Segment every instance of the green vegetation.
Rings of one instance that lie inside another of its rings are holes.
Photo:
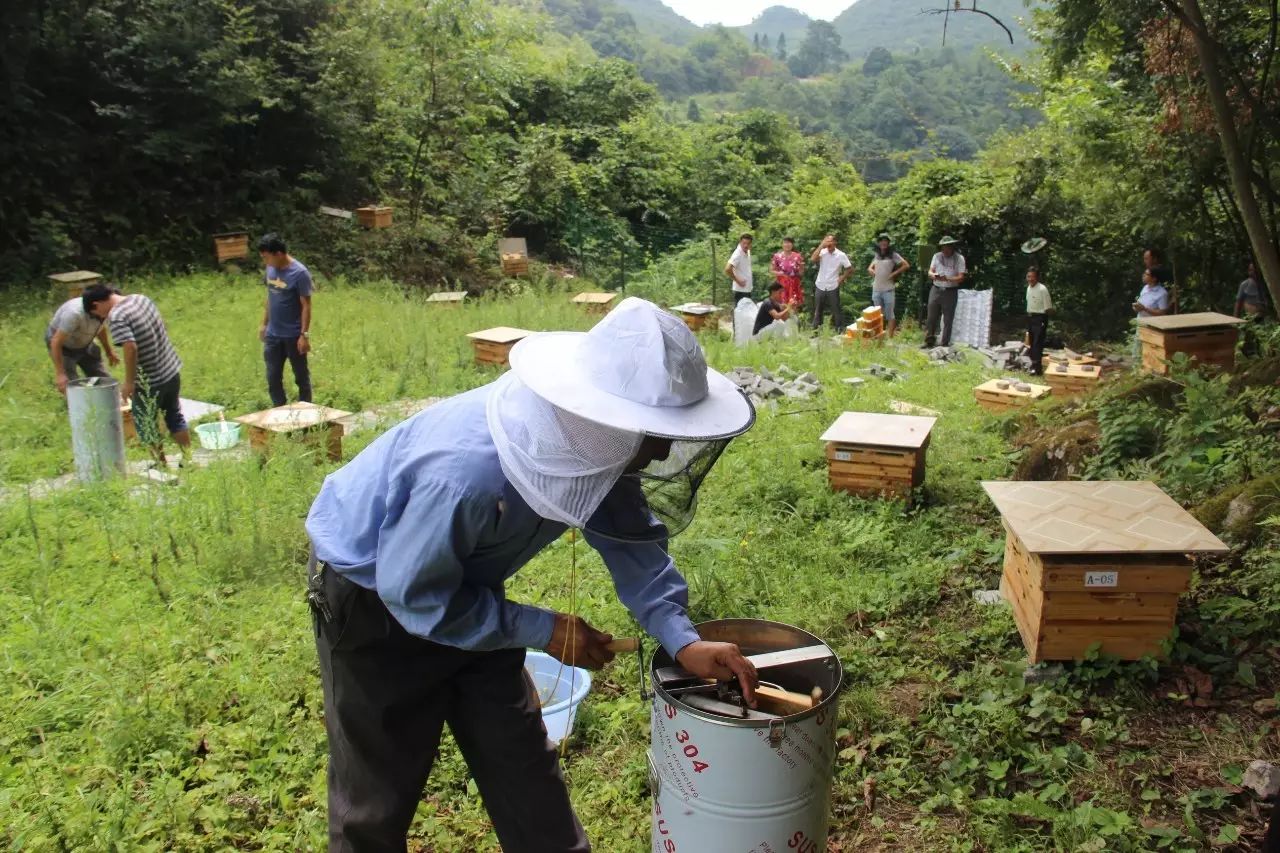
[[[1270,696],[1279,677],[1280,590],[1275,519],[1258,524],[1256,545],[1217,565],[1205,564],[1184,606],[1172,664],[1092,662],[1045,684],[1023,684],[1023,650],[1007,608],[976,606],[969,593],[997,585],[1003,534],[978,481],[1008,476],[1019,457],[1003,437],[1015,423],[982,413],[969,394],[983,374],[973,363],[937,368],[916,352],[777,342],[743,352],[714,332],[702,337],[714,366],[787,364],[816,371],[828,389],[813,401],[763,409],[757,427],[732,445],[708,482],[697,522],[672,547],[689,581],[695,619],[752,614],[805,626],[836,646],[848,672],[833,809],[833,837],[843,848],[1193,850],[1255,837],[1261,826],[1235,785],[1269,730],[1249,703]],[[228,461],[182,473],[178,486],[142,490],[122,482],[28,497],[20,486],[0,503],[0,658],[3,675],[0,838],[20,849],[305,849],[323,846],[325,753],[319,684],[301,579],[306,550],[302,519],[329,466],[300,447],[275,453],[268,462]],[[392,285],[337,282],[318,292],[314,365],[318,401],[352,410],[396,399],[450,394],[496,376],[472,365],[464,332],[504,322],[535,329],[587,327],[564,288],[526,287],[455,310],[434,311]],[[1221,391],[1227,383],[1182,373],[1150,404],[1168,407],[1149,447],[1117,438],[1116,406],[1131,391],[1127,379],[1089,405],[1048,409],[1037,428],[1050,432],[1091,417],[1101,420],[1110,474],[1153,476],[1191,502],[1245,477],[1275,471],[1277,462],[1240,443],[1241,424],[1280,400],[1274,387]],[[581,714],[566,766],[575,805],[600,850],[647,850],[647,710],[635,694],[635,663],[626,658],[604,672]],[[184,389],[242,412],[266,405],[255,330],[260,295],[253,276],[140,280],[135,287],[156,297],[186,362]],[[830,493],[818,436],[842,409],[885,411],[891,399],[940,409],[922,504],[916,508]],[[35,341],[48,307],[28,300],[0,320],[0,341],[13,358],[4,384],[6,439],[0,458],[5,483],[20,483],[69,465],[62,406]],[[497,849],[460,755],[448,742],[414,823],[414,839],[424,847]],[[513,580],[511,596],[554,608],[569,605],[570,543],[562,539]],[[583,616],[617,634],[635,633],[595,553],[579,545],[578,598]],[[901,382],[840,383],[873,360],[902,369]],[[873,812],[863,802],[868,777],[879,792]],[[375,436],[348,437],[347,459]]]

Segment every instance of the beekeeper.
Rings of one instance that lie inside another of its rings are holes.
[[[734,644],[701,641],[686,613],[687,587],[666,549],[666,539],[688,526],[699,486],[727,444],[755,421],[752,406],[728,379],[709,369],[696,339],[681,320],[642,300],[629,297],[589,332],[533,334],[513,347],[510,371],[495,382],[440,402],[382,435],[325,482],[305,522],[314,553],[308,586],[322,677],[329,748],[328,786],[331,851],[402,851],[446,721],[469,766],[505,853],[589,850],[523,671],[525,648],[542,649],[568,664],[597,668],[611,661],[610,637],[574,616],[506,599],[503,582],[570,528],[578,528],[604,559],[620,599],[644,628],[686,669],[704,678],[738,679],[750,701],[756,681],[755,669]]]

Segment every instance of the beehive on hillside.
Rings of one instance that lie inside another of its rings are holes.
[[[581,306],[586,313],[596,315],[606,314],[611,308],[614,301],[617,297],[617,293],[601,292],[583,292],[578,294],[572,299],[573,303]]]
[[[378,229],[389,228],[392,223],[392,208],[388,206],[371,205],[355,209],[356,216],[360,225],[367,229]]]
[[[521,237],[503,238],[498,240],[498,249],[503,275],[510,277],[526,276],[529,271],[529,259],[527,241]]]
[[[696,333],[709,326],[714,327],[715,315],[719,310],[716,306],[702,303],[686,303],[682,305],[673,306],[671,310],[679,313],[688,327]]]
[[[213,235],[216,261],[220,264],[228,261],[249,258],[249,236],[247,232],[229,232]]]
[[[474,359],[477,366],[491,365],[508,366],[510,350],[515,344],[532,333],[526,330],[509,327],[495,327],[488,329],[470,333],[466,336],[471,340],[474,352]]]
[[[467,296],[467,291],[455,291],[449,292],[441,291],[430,294],[425,301],[434,307],[457,307],[463,304]]]
[[[95,272],[83,270],[48,275],[48,279],[51,283],[51,287],[55,298],[72,298],[82,295],[84,289],[102,281],[102,275]]]
[[[822,436],[828,463],[828,478],[831,489],[859,495],[910,498],[913,490],[924,484],[926,470],[926,457],[932,430],[937,418],[860,412],[843,412]]]
[[[1182,353],[1204,365],[1213,365],[1228,371],[1234,370],[1238,329],[1245,321],[1239,318],[1212,312],[1139,318],[1139,337],[1142,349],[1142,368],[1158,375],[1168,375],[1168,361],[1178,353]]]
[[[975,399],[982,408],[999,413],[1031,406],[1035,401],[1051,395],[1052,391],[1050,386],[1002,379],[992,379],[974,388]]]
[[[326,458],[333,461],[341,461],[344,427],[338,420],[350,416],[350,412],[325,407],[306,402],[298,402],[234,418],[248,429],[250,445],[255,451],[268,452],[273,441],[282,437],[298,438],[321,451]]]
[[[1031,661],[1082,659],[1095,646],[1102,653],[1128,660],[1160,655],[1174,627],[1179,595],[1188,588],[1193,566],[1191,555],[1221,553],[1229,549],[1153,483],[1120,481],[984,482],[983,486],[1001,514],[1007,537],[1001,591],[1012,604],[1017,626]]]
[[[1045,384],[1052,388],[1054,397],[1070,397],[1090,393],[1100,386],[1103,374],[1102,368],[1095,364],[1064,364],[1052,363],[1044,369],[1042,378]]]

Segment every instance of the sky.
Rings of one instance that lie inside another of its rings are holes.
[[[748,25],[760,12],[772,5],[782,5],[797,9],[814,18],[831,20],[851,4],[854,0],[663,0],[666,4],[686,18],[698,24],[718,23],[733,26]]]

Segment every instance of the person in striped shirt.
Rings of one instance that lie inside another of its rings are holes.
[[[190,434],[180,406],[180,374],[182,363],[170,341],[162,318],[153,301],[141,294],[122,295],[119,290],[100,284],[87,288],[82,297],[85,312],[106,322],[115,345],[123,351],[126,375],[121,391],[122,397],[132,402],[134,420],[140,441],[147,445],[158,462],[165,464],[163,441],[157,426],[157,414],[163,413],[166,427],[186,459],[190,454]]]

